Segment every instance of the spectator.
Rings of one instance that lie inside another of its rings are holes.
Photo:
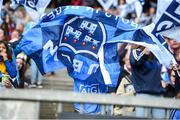
[[[156,22],[153,20],[155,20],[156,8],[157,7],[155,3],[150,3],[149,10],[148,8],[147,12],[143,12],[141,17],[140,20],[140,24],[141,26],[145,26],[151,24],[152,22]]]
[[[17,81],[13,82],[12,79],[16,77],[17,73],[16,66],[13,62],[12,59],[12,55],[10,50],[6,41],[0,41],[0,52],[1,50],[0,55],[1,55],[0,59],[1,57],[0,62],[0,71],[3,76],[1,77],[1,81],[3,85],[7,88],[11,88],[13,86],[17,87]]]
[[[6,1],[5,0],[3,1],[3,5],[4,5],[2,9],[2,13],[0,14],[2,14],[2,18],[5,19],[5,15],[8,14],[11,16],[13,16],[13,14],[14,10],[10,7],[11,1],[7,1],[7,0]]]
[[[37,67],[34,61],[31,59],[31,85],[28,86],[31,88],[36,88],[36,87],[40,88],[44,87],[42,85],[43,77]]]
[[[9,42],[10,45],[13,50],[14,55],[16,58],[17,54],[18,54],[22,51],[16,46],[18,45],[20,41],[19,42],[20,36],[20,31],[16,29],[12,32],[11,37],[12,38]]]
[[[6,14],[5,17],[5,19],[3,23],[2,24],[2,28],[4,31],[5,37],[7,37],[8,42],[11,38],[11,34],[15,28],[15,24],[11,19],[10,15],[8,14]]]
[[[169,70],[171,81],[175,88],[176,92],[177,95],[180,91],[180,65],[179,67],[180,61],[180,42],[178,42],[175,40],[169,38],[165,38],[168,40],[168,43],[173,54],[175,59],[176,59],[177,65],[175,66],[174,67],[172,70]]]
[[[175,40],[169,38],[165,38],[167,39],[172,52],[173,53],[177,63],[176,67],[175,65],[171,71],[170,69],[170,78],[173,85],[174,85],[176,98],[178,98],[179,100],[180,96],[180,65],[179,67],[180,61],[180,43]],[[172,111],[171,109],[170,115],[170,119],[175,120],[176,120],[180,119],[180,110],[174,109]]]
[[[166,89],[165,97],[174,97],[175,95],[175,89],[171,81],[170,76],[168,72],[168,70],[164,65],[161,70],[161,74],[162,80],[161,82],[163,87],[164,88]]]
[[[27,56],[22,52],[18,54],[16,58],[16,62],[18,67],[19,73],[19,79],[18,77],[19,81],[19,88],[24,88],[25,76],[26,66]]]
[[[116,91],[116,95],[129,96],[133,96],[135,95],[135,91],[132,83],[131,76],[131,67],[129,58],[130,54],[130,46],[126,46],[126,53],[123,60],[124,62],[123,66],[124,66],[121,72],[119,79],[120,83],[117,87],[118,87]],[[130,113],[134,112],[134,107],[127,107],[115,106],[114,111],[114,115],[123,115],[132,114]],[[122,59],[121,57],[120,59]]]
[[[130,55],[130,59],[132,76],[132,82],[134,86],[136,93],[137,96],[145,96],[162,97],[165,92],[165,90],[162,86],[161,83],[161,66],[155,56],[145,48],[140,46],[134,45],[133,44],[132,50]],[[148,111],[151,113],[148,113],[149,117],[157,118],[161,118],[161,119],[165,118],[165,111],[164,109],[152,108],[152,109]],[[145,115],[145,109],[149,110],[147,108],[137,107],[136,108],[136,117],[148,117],[146,116]]]
[[[30,19],[30,17],[23,8],[20,8],[16,10],[15,13],[15,18],[16,28],[17,30],[20,24],[21,24],[25,26],[29,21]],[[19,30],[20,30],[20,29],[19,28]]]
[[[12,32],[11,36],[11,40],[8,42],[12,43],[18,41],[20,38],[20,31],[16,29]]]

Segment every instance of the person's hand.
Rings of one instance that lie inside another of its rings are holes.
[[[12,88],[12,85],[10,81],[9,80],[5,80],[4,82],[3,80],[3,85],[7,88]]]

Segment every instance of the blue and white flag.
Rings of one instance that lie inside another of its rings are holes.
[[[87,94],[85,93],[94,94],[102,94],[107,93],[107,89],[108,90],[106,85],[104,84],[99,83],[99,80],[95,79],[91,80],[92,81],[88,80],[84,81],[82,80],[74,79],[74,92],[82,93]],[[102,105],[95,104],[91,104],[89,103],[83,104],[82,108],[81,107],[82,104],[78,103],[75,103],[74,106],[75,110],[80,112],[81,111],[79,110],[83,110],[81,112],[83,113],[93,114],[97,114],[101,112],[102,111],[101,106]]]
[[[155,25],[156,24],[155,28],[153,32],[157,34],[160,34],[167,37],[171,38],[180,42],[180,0],[159,0],[158,3],[158,8],[156,17],[156,21]]]
[[[117,6],[118,0],[97,0],[101,6],[102,6],[104,10],[108,10],[109,9],[113,6]]]
[[[1,15],[2,12],[3,0],[0,0],[0,26],[3,22],[3,21],[1,17],[3,16],[1,16],[2,14]]]
[[[15,9],[20,5],[24,6],[24,7],[27,12],[31,17],[34,21],[38,21],[43,14],[46,8],[47,7],[51,0],[11,0],[12,4],[11,2],[11,6],[14,10]]]
[[[41,73],[45,73],[56,70],[62,68],[66,66],[68,70],[69,75],[75,79],[84,80],[93,80],[98,78],[98,80],[105,80],[101,82],[111,86],[116,86],[120,71],[117,49],[117,43],[122,42],[131,43],[141,45],[147,47],[158,59],[162,64],[169,65],[170,63],[171,57],[167,56],[166,52],[163,52],[157,44],[145,33],[143,29],[138,28],[137,24],[128,20],[120,18],[107,13],[102,12],[89,7],[77,6],[67,6],[63,7],[60,7],[49,13],[43,17],[41,21],[24,35],[21,41],[20,46],[23,51],[32,58],[33,58],[41,72]]]

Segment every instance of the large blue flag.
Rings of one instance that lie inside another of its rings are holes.
[[[157,11],[156,20],[155,24],[156,24],[155,28],[153,32],[157,34],[161,34],[167,37],[171,38],[180,42],[180,0],[159,0],[158,3],[158,7]]]
[[[31,17],[34,21],[38,21],[43,14],[46,8],[50,2],[52,0],[11,0],[11,6],[14,10],[15,9],[19,6],[21,5],[24,6],[24,7],[27,12]]]
[[[75,79],[84,80],[89,80],[98,79],[108,85],[116,86],[118,78],[120,71],[120,67],[118,62],[117,45],[118,42],[124,42],[136,44],[144,46],[148,48],[158,59],[162,64],[169,65],[172,58],[168,56],[170,55],[166,51],[162,50],[156,42],[154,42],[150,35],[149,35],[142,29],[138,28],[137,24],[128,20],[120,18],[104,12],[93,9],[89,7],[77,6],[67,6],[63,7],[60,7],[49,13],[43,17],[41,21],[24,35],[20,43],[21,49],[35,61],[42,74],[52,71],[65,67],[67,67],[69,75]]]

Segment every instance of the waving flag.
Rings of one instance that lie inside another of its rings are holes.
[[[115,6],[117,2],[118,4],[118,1],[116,0],[97,0],[99,3],[104,9],[104,10],[108,10],[109,9],[115,4]]]
[[[20,5],[24,6],[27,12],[32,18],[34,21],[38,21],[41,16],[44,12],[46,8],[50,2],[52,0],[11,0],[12,3],[11,6],[14,10],[15,9]]]
[[[159,47],[153,40],[149,38],[147,34],[140,29],[138,27],[135,23],[101,11],[95,10],[89,7],[71,6],[67,6],[65,7],[60,7],[49,13],[43,17],[41,21],[23,36],[20,46],[23,51],[32,58],[33,58],[41,72],[41,73],[45,73],[56,70],[62,68],[66,66],[68,70],[70,76],[75,79],[86,80],[93,80],[98,76],[99,80],[105,80],[103,82],[108,85],[116,86],[117,81],[120,71],[118,60],[117,49],[117,42],[124,42],[136,44],[141,45],[146,47],[154,53],[162,64],[170,64],[171,57],[167,56],[166,52],[163,52]]]
[[[2,10],[3,0],[0,0],[0,14],[1,15]],[[1,17],[0,15],[0,24],[0,26],[3,22],[3,21]]]
[[[180,31],[180,0],[159,0],[158,3],[158,8],[157,13],[156,24],[155,28],[153,32],[157,34],[161,34],[165,36],[176,40],[180,42],[180,33],[179,35]]]

